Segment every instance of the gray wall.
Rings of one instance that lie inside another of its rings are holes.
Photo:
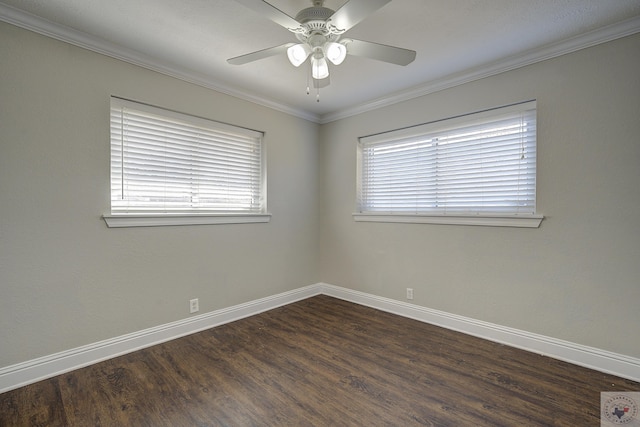
[[[639,35],[321,126],[0,23],[0,350],[1,367],[188,317],[188,299],[199,297],[201,313],[268,296],[321,281],[403,301],[406,287],[415,288],[415,303],[425,306],[640,358],[640,344],[633,334],[640,322],[640,227],[636,221],[640,207],[640,130]],[[538,206],[546,217],[540,230],[432,225],[355,223],[351,217],[355,203],[355,155],[358,136],[533,98],[538,100],[539,137]],[[270,224],[108,229],[99,216],[109,210],[109,96],[113,94],[266,132]]]
[[[326,125],[321,128],[321,277],[324,282],[402,301],[407,287],[414,288],[415,304],[640,358],[640,340],[636,339],[640,321],[640,155],[640,34],[615,41]],[[357,137],[529,99],[538,99],[538,211],[546,216],[540,229],[528,229],[412,224],[357,223],[350,217],[355,208],[356,152]]]
[[[0,367],[188,317],[190,298],[199,298],[201,313],[318,283],[317,146],[318,125],[143,69],[5,24],[0,25]],[[109,98],[111,94],[266,132],[268,171],[268,205],[273,219],[267,224],[108,229],[100,216],[109,211]]]

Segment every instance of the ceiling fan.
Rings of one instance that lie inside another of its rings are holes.
[[[299,68],[310,56],[311,72],[315,88],[328,85],[329,68],[327,60],[335,65],[341,64],[347,55],[360,56],[404,66],[410,64],[415,59],[416,51],[349,38],[343,38],[344,33],[368,16],[392,0],[349,0],[336,11],[323,6],[325,0],[312,0],[312,6],[302,10],[293,18],[263,0],[236,0],[240,3],[280,25],[296,35],[299,43],[288,43],[228,59],[229,64],[240,65],[281,54],[286,52],[291,64]]]

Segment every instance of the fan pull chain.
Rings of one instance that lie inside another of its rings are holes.
[[[306,94],[310,96],[310,77],[312,74],[312,66],[310,62],[310,67],[309,72],[307,75],[307,81]],[[316,102],[320,102],[320,88],[319,84],[317,84],[316,89]]]

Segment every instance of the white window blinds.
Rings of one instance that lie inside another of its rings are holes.
[[[117,98],[111,98],[111,214],[177,214],[262,213],[266,211],[265,200],[264,156],[262,144],[262,133],[178,113]]]
[[[536,205],[536,101],[529,102],[372,136],[360,138],[358,162],[358,213],[368,213],[447,215],[502,214],[535,214]]]

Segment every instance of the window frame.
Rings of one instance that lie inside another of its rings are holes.
[[[260,181],[259,185],[261,202],[259,211],[213,210],[199,211],[195,209],[190,212],[187,207],[176,212],[158,211],[138,211],[128,212],[121,210],[114,210],[112,200],[112,192],[113,154],[110,154],[109,193],[110,211],[101,216],[109,228],[187,225],[229,224],[260,223],[270,222],[271,215],[267,210],[266,151],[264,132],[258,131],[178,112],[164,108],[112,96],[110,100],[110,113],[115,108],[128,107],[138,111],[143,111],[168,120],[175,120],[197,127],[202,127],[223,132],[233,132],[258,138],[260,146]],[[111,152],[113,149],[113,138],[110,124],[110,142]]]
[[[363,167],[363,143],[375,143],[400,140],[416,136],[448,131],[491,120],[491,118],[515,112],[537,109],[536,101],[532,100],[489,109],[478,112],[465,114],[453,117],[367,136],[360,137],[357,144],[356,177],[356,201],[355,210],[352,215],[355,221],[362,222],[418,223],[425,224],[471,225],[488,226],[536,228],[540,226],[544,216],[536,211],[532,213],[455,212],[448,213],[436,212],[420,212],[416,213],[398,211],[394,212],[370,211],[362,210],[360,197],[362,193]],[[534,210],[537,196],[534,191]],[[536,183],[537,181],[537,165],[536,167]]]

